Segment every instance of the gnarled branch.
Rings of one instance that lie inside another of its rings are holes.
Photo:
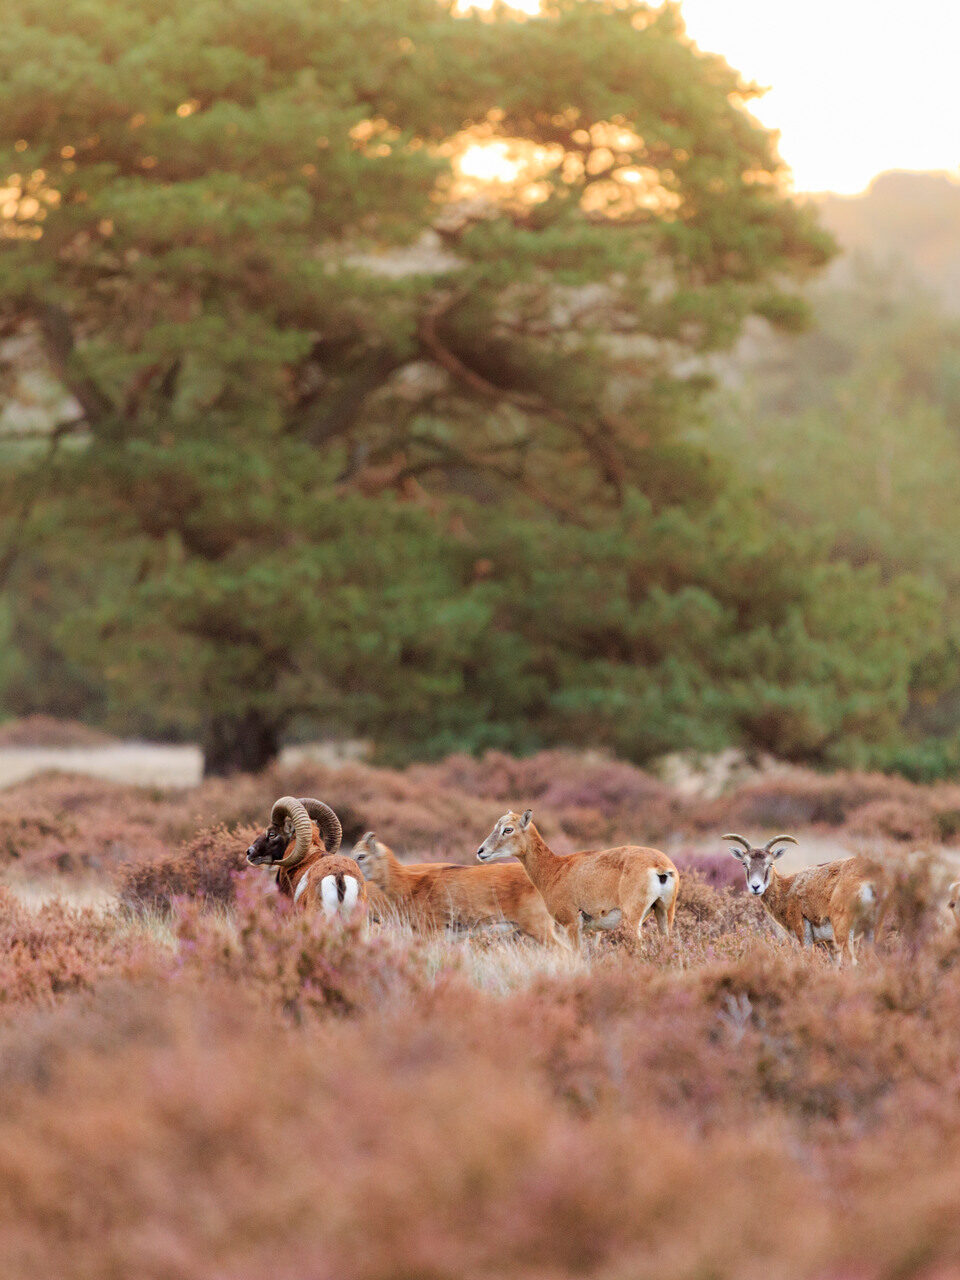
[[[115,415],[115,407],[110,399],[77,361],[75,354],[75,339],[69,315],[59,304],[47,302],[32,302],[32,308],[37,318],[48,358],[57,376],[81,406],[91,431],[95,432]]]
[[[436,361],[463,385],[488,399],[509,403],[521,409],[547,417],[577,434],[595,461],[603,477],[614,489],[618,503],[623,501],[625,483],[625,466],[610,438],[613,428],[608,419],[602,419],[595,431],[537,394],[518,392],[496,386],[467,365],[443,344],[437,333],[437,322],[451,312],[467,294],[460,289],[447,295],[429,309],[420,320],[419,335],[425,348]]]

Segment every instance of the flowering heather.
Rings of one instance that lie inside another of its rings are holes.
[[[0,748],[30,747],[47,748],[77,748],[105,746],[117,741],[106,733],[73,720],[67,720],[43,714],[34,714],[0,724]]]
[[[253,827],[229,829],[221,824],[201,832],[176,852],[123,865],[117,876],[117,886],[121,903],[136,911],[168,911],[177,898],[193,898],[209,904],[225,904],[234,901],[235,878],[246,866],[245,851],[259,830]]]
[[[935,944],[910,967],[899,957],[878,957],[854,972],[746,935],[738,958],[655,959],[609,950],[590,965],[532,979],[509,995],[492,995],[468,981],[456,944],[431,978],[416,945],[405,958],[401,944],[280,916],[276,926],[252,903],[241,906],[235,924],[188,912],[182,923],[180,958],[157,986],[108,984],[78,1003],[0,1027],[0,1244],[8,1273],[24,1280],[61,1274],[64,1257],[79,1280],[118,1276],[341,1277],[358,1280],[410,1277],[596,1278],[699,1277],[948,1276],[960,1257],[960,1155],[953,1081],[960,1052],[960,968],[951,948]]]
[[[366,830],[375,830],[402,855],[417,860],[471,861],[477,844],[506,806],[533,806],[539,826],[557,852],[628,842],[656,844],[680,840],[689,854],[719,853],[717,833],[728,830],[834,833],[839,841],[927,845],[960,840],[960,787],[950,783],[924,786],[879,775],[840,774],[824,776],[800,770],[744,784],[713,800],[679,793],[632,764],[552,750],[520,761],[492,751],[480,760],[456,756],[440,763],[395,770],[353,762],[337,766],[305,764],[227,779],[212,779],[191,790],[169,792],[53,773],[0,792],[0,866],[26,874],[96,876],[115,868],[169,860],[181,852],[208,864],[212,849],[193,845],[198,830],[263,828],[273,801],[279,794],[316,795],[331,804],[342,818],[346,848]],[[176,875],[191,878],[183,865]]]
[[[771,777],[708,801],[683,797],[631,766],[554,751],[520,762],[496,754],[395,771],[357,764],[270,771],[168,795],[77,778],[46,777],[0,795],[0,869],[9,883],[69,893],[78,876],[119,890],[104,906],[80,907],[59,896],[32,908],[7,888],[0,893],[0,1269],[13,1279],[141,1280],[574,1280],[840,1280],[952,1280],[960,1274],[960,1133],[956,1121],[960,1072],[960,938],[940,921],[945,875],[937,840],[954,832],[958,791],[856,775]],[[497,813],[521,797],[534,807],[558,847],[667,833],[682,877],[673,938],[590,938],[580,955],[497,934],[419,935],[401,923],[345,924],[291,909],[264,874],[244,867],[244,850],[279,793],[320,795],[342,813],[349,841],[369,825],[417,856],[467,859]],[[778,827],[872,843],[889,854],[895,895],[882,941],[853,968],[777,940],[717,833]]]
[[[9,890],[0,885],[0,1018],[14,1006],[30,1005],[47,1006],[66,994],[90,990],[104,978],[131,975],[143,955],[143,944],[123,928],[120,918],[95,910],[71,907],[56,899],[35,910],[24,907]]]

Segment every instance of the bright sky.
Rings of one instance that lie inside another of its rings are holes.
[[[766,125],[781,130],[781,155],[792,169],[797,189],[860,192],[878,172],[888,169],[957,169],[960,164],[960,0],[804,0],[803,4],[774,0],[681,0],[689,34],[701,48],[720,53],[747,78],[771,88],[751,109]]]
[[[933,169],[957,171],[960,162],[960,0],[692,0],[681,0],[690,37],[703,49],[720,53],[748,79],[769,87],[769,92],[751,107],[764,124],[781,132],[780,154],[792,169],[797,190],[832,190],[851,194],[865,188],[876,174],[888,169]],[[513,0],[516,8],[535,12],[540,0]],[[472,0],[480,7],[488,7],[491,0]]]

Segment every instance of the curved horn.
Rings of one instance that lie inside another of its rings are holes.
[[[342,826],[336,814],[330,806],[314,798],[302,797],[300,801],[311,819],[317,823],[321,839],[328,854],[335,854],[339,849],[342,839]]]
[[[784,843],[799,844],[796,838],[787,834],[782,834],[767,842],[764,848],[769,853],[774,846],[780,843]]]
[[[724,842],[733,842],[741,844],[746,851],[750,852],[752,847],[748,841],[743,836],[736,834],[728,834],[721,837]]]
[[[289,869],[303,861],[310,849],[313,835],[311,822],[307,810],[299,800],[292,796],[283,796],[274,803],[271,813],[271,824],[278,827],[282,826],[286,818],[290,819],[294,827],[295,837],[294,848],[276,865],[280,868]]]

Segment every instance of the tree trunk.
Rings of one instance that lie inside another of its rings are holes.
[[[273,761],[279,752],[279,729],[276,723],[267,719],[258,711],[250,711],[238,716],[225,715],[213,717],[203,728],[204,776],[223,776],[239,772],[259,772]]]

